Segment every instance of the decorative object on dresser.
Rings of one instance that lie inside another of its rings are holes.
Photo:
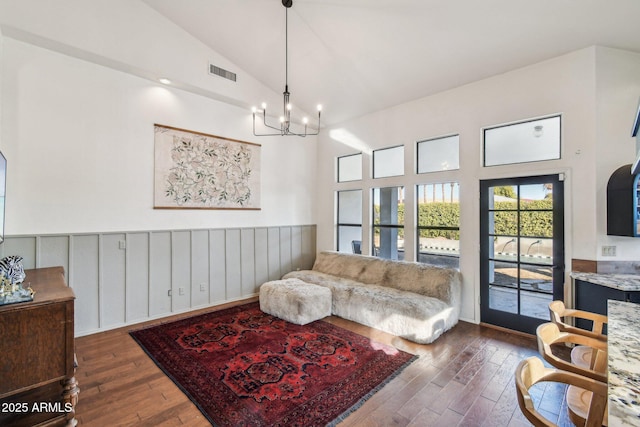
[[[294,271],[284,275],[283,279],[295,278],[307,283],[331,288],[332,300],[332,314],[350,320],[354,321],[421,344],[428,344],[458,323],[461,301],[462,276],[458,270],[438,267],[421,263],[391,260],[368,256],[327,251],[319,253],[311,270]]]
[[[0,305],[31,301],[33,300],[34,291],[29,287],[25,288],[21,285],[26,277],[22,263],[23,257],[16,255],[12,256],[8,256],[0,260]]]
[[[2,357],[0,364],[0,425],[23,426],[35,426],[76,425],[75,411],[79,390],[75,378],[74,317],[74,292],[66,285],[63,267],[51,267],[24,271],[27,279],[36,294],[33,301],[0,306],[0,353]]]

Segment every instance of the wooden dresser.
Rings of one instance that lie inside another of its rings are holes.
[[[0,306],[0,426],[33,426],[76,425],[75,408],[79,391],[75,378],[74,319],[74,293],[66,284],[62,267],[26,270],[25,287],[30,286],[36,292],[33,301]]]

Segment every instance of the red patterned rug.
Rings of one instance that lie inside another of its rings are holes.
[[[334,425],[353,411],[415,359],[415,356],[322,321],[314,322],[304,326],[294,325],[260,311],[258,302],[236,307],[130,332],[132,336],[163,371],[185,392],[212,424],[219,426],[317,426]]]

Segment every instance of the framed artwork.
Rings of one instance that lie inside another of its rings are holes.
[[[155,160],[154,193],[154,209],[243,209],[260,210],[260,145],[257,144],[156,124],[154,128]]]

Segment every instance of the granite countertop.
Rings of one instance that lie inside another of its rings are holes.
[[[608,330],[609,410],[608,426],[640,426],[640,305],[623,301],[608,300]]]
[[[605,274],[593,273],[571,272],[570,276],[574,279],[612,288],[624,291],[640,291],[640,275],[634,274]]]

